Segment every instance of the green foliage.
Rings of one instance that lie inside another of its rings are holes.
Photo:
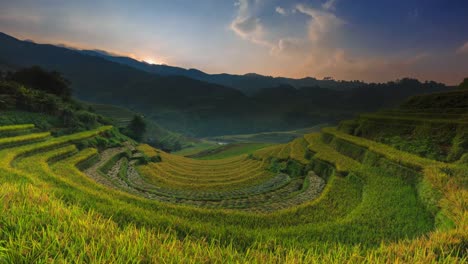
[[[367,149],[367,151],[380,155],[381,155],[387,159],[394,162],[398,164],[406,165],[412,168],[420,169],[427,165],[434,164],[438,164],[437,162],[408,153],[397,150],[387,145],[370,140],[353,136],[343,133],[339,131],[334,128],[324,128],[322,133],[327,134],[332,138],[338,138],[356,145]]]
[[[217,143],[211,141],[205,140],[201,139],[203,140],[197,140],[186,145],[182,149],[178,151],[172,152],[171,153],[182,156],[190,156],[207,150],[214,149],[219,147]],[[164,148],[155,146],[157,148],[165,150],[164,149]]]
[[[198,145],[199,140],[189,138],[182,135],[166,129],[158,125],[157,123],[150,119],[146,119],[145,122],[147,124],[146,128],[146,132],[143,137],[142,142],[149,144],[152,146],[163,150],[172,152],[177,151],[182,148],[186,149],[194,145]],[[123,129],[129,125],[135,115],[142,115],[131,110],[113,105],[103,104],[86,103],[88,108],[92,108],[95,113],[109,118],[114,126]],[[185,155],[183,151],[181,155]]]
[[[405,140],[398,136],[391,137],[384,137],[381,141],[385,144],[389,145],[397,149],[408,152],[416,154],[422,156],[427,157],[431,159],[440,160],[444,159],[444,154],[440,147],[435,143],[433,139],[427,138],[416,138],[409,140]]]
[[[420,95],[409,98],[408,100],[401,105],[401,109],[415,109],[420,111],[433,110],[437,111],[434,113],[439,113],[444,112],[453,108],[464,108],[468,107],[468,103],[467,101],[468,95],[468,91],[464,89],[447,92],[442,92],[424,95]]]
[[[304,154],[304,158],[307,160],[313,159],[311,158],[315,155],[314,154],[311,150],[307,149],[306,150]]]
[[[0,125],[23,123],[34,123],[38,129],[50,130],[54,128],[53,135],[59,135],[68,134],[95,128],[108,123],[103,117],[84,110],[82,105],[70,99],[65,100],[55,95],[39,90],[31,89],[11,81],[0,81],[0,97],[4,98],[3,104],[0,104]]]
[[[99,136],[93,137],[89,139],[80,141],[76,144],[79,149],[94,148],[101,150],[123,146],[123,143],[129,140],[129,138],[121,134],[116,127],[105,132],[100,134]]]
[[[44,131],[51,130],[55,128],[60,127],[61,123],[58,117],[51,116],[46,114],[36,113],[21,111],[0,111],[0,125],[27,124],[34,124],[35,128]]]
[[[157,155],[152,157],[151,156],[150,161],[154,163],[161,162],[162,160],[161,156],[159,155]]]
[[[468,78],[465,78],[462,83],[460,83],[459,87],[458,85],[459,89],[468,89]]]
[[[456,135],[453,139],[451,143],[452,147],[449,154],[447,158],[450,161],[454,161],[460,158],[466,153],[468,153],[468,125],[464,125],[466,126],[460,126],[458,127]]]
[[[438,113],[426,112],[423,110],[410,110],[406,111],[400,110],[385,111],[380,113],[372,114],[365,114],[353,121],[357,124],[354,129],[348,129],[345,124],[340,125],[339,130],[342,132],[378,141],[392,146],[398,149],[402,150],[435,160],[446,161],[454,161],[458,159],[468,150],[467,135],[468,122],[463,118],[467,108],[455,108],[457,113],[444,113],[444,109],[452,109],[450,108],[440,108]],[[442,102],[448,98],[452,98],[448,101],[459,100],[457,96],[440,95]],[[429,98],[440,98],[434,95]],[[435,105],[441,102],[438,101]]]
[[[271,158],[269,161],[269,165],[268,169],[273,172],[276,173],[284,173],[289,175],[294,178],[300,177],[305,175],[305,170],[306,166],[303,164],[295,160],[291,159],[283,160],[276,158]]]
[[[51,72],[48,72],[37,66],[34,66],[29,68],[25,68],[12,73],[7,74],[6,79],[7,80],[16,82],[31,88],[37,90],[43,91],[47,93],[53,94],[65,99],[69,99],[71,97],[71,93],[70,82],[64,78],[61,74],[55,71]],[[54,104],[55,102],[51,101],[47,104]]]
[[[137,160],[138,165],[146,165],[150,163],[157,163],[162,162],[162,157],[158,154],[153,156],[149,156],[143,153],[139,153],[139,155],[134,156],[133,159],[136,160]]]
[[[285,162],[282,162],[280,159],[276,158],[269,158],[268,160],[269,164],[268,169],[273,172],[275,173],[279,173],[285,170],[286,166],[285,167]]]
[[[467,153],[463,154],[463,155],[458,162],[461,164],[467,164],[468,166],[468,153]]]
[[[468,151],[468,121],[467,117],[468,111],[468,90],[454,90],[456,91],[442,92],[431,94],[415,96],[409,99],[398,108],[394,109],[380,111],[376,113],[366,114],[360,115],[357,119],[350,121],[344,121],[340,123],[339,130],[345,133],[366,138],[388,144],[398,149],[432,159],[443,161],[455,161],[461,158],[462,155]]]
[[[248,159],[257,161],[261,161],[261,158],[260,158],[256,156],[252,153],[249,153],[246,158]]]
[[[208,138],[215,141],[227,142],[232,143],[249,143],[253,142],[274,143],[287,143],[297,138],[309,133],[318,132],[323,125],[319,125],[305,128],[286,131],[263,132],[252,134],[230,135],[219,136]]]
[[[79,149],[83,149],[91,147],[99,149],[105,149],[107,148],[120,146],[120,144],[116,142],[111,141],[104,137],[100,136],[96,137],[94,137],[94,138],[79,142],[77,145]]]
[[[18,83],[10,81],[0,81],[0,94],[3,98],[3,104],[0,105],[2,109],[10,109],[14,108],[34,112],[39,112],[44,113],[53,114],[57,112],[60,106],[62,100],[58,97],[54,95],[46,93],[47,92],[27,88]]]
[[[301,163],[297,161],[293,160],[289,160],[286,162],[286,166],[283,172],[291,176],[292,177],[297,177],[304,176],[305,174],[305,166]]]
[[[132,120],[126,128],[122,130],[123,133],[135,140],[141,142],[146,131],[146,123],[143,118],[143,117],[139,115],[135,115]]]

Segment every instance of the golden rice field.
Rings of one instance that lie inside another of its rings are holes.
[[[97,136],[108,136],[109,127],[54,138],[47,132],[35,131],[32,125],[0,127],[9,133],[0,137],[0,262],[13,263],[55,262],[106,263],[371,263],[466,263],[468,234],[467,192],[468,166],[463,160],[447,163],[423,158],[368,139],[357,137],[333,128],[325,128],[322,133],[308,134],[289,143],[268,147],[233,157],[211,160],[196,160],[166,153],[146,145],[134,146],[127,142],[120,147],[99,151],[92,148],[79,149],[75,143]]]

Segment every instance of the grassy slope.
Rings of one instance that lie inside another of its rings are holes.
[[[340,123],[339,129],[344,132],[384,143],[401,150],[436,160],[453,162],[461,158],[468,150],[468,91],[463,90],[444,93],[437,93],[413,97],[409,99],[399,108],[368,114],[362,114],[356,119]]]
[[[192,145],[175,152],[173,152],[173,154],[183,156],[188,156],[196,154],[200,152],[212,149],[215,149],[219,147],[219,146],[220,145],[215,142],[207,140],[202,140],[192,143]]]
[[[351,247],[347,247],[345,242],[364,241],[368,242],[400,236],[399,231],[407,235],[425,226],[424,213],[420,213],[421,208],[415,201],[414,193],[397,178],[389,176],[373,178],[371,170],[363,169],[363,173],[371,173],[367,186],[373,191],[364,193],[361,204],[350,214],[341,221],[318,225],[301,226],[288,224],[288,227],[274,231],[270,229],[272,224],[283,225],[290,221],[317,221],[332,220],[332,213],[340,212],[334,203],[329,203],[333,211],[327,210],[327,195],[322,197],[321,201],[291,212],[314,212],[315,218],[286,218],[283,213],[259,218],[240,214],[222,214],[218,217],[208,212],[179,208],[172,208],[135,199],[123,194],[115,193],[108,190],[102,194],[102,188],[83,178],[77,170],[71,166],[79,161],[76,157],[57,164],[52,171],[47,168],[45,161],[63,152],[53,150],[43,155],[20,159],[15,166],[17,170],[8,170],[8,165],[0,170],[5,170],[3,179],[30,179],[40,186],[56,186],[51,190],[56,194],[51,196],[30,185],[19,190],[14,183],[7,183],[2,190],[2,195],[7,198],[3,204],[3,221],[6,230],[19,224],[27,232],[3,233],[9,237],[1,246],[8,249],[4,255],[10,261],[26,261],[36,259],[63,258],[78,261],[95,261],[102,259],[120,261],[134,259],[155,261],[163,259],[179,260],[228,259],[240,261],[280,262],[301,260],[307,262],[319,259],[349,259],[360,254],[366,254],[366,259],[383,260],[387,257],[385,247],[367,250]],[[195,231],[199,228],[206,230],[211,224],[210,233],[220,234],[232,228],[239,230],[245,238],[253,235],[260,242],[263,236],[280,239],[280,244],[293,243],[284,250],[277,248],[273,256],[255,246],[247,253],[238,251],[237,247],[242,239],[236,236],[234,245],[226,247],[215,243],[205,244],[196,238],[202,234]],[[149,229],[136,228],[132,225],[127,225],[128,221],[145,225],[162,227],[168,223],[179,223],[177,229],[181,231],[188,227],[184,222],[191,226],[192,239],[187,239],[181,244],[172,234]],[[117,229],[116,224],[93,213],[84,213],[81,208],[92,208],[105,215],[112,214],[115,222],[125,225],[123,229]],[[301,247],[311,247],[310,242],[316,240],[331,241],[337,239],[345,244],[315,245],[313,251],[302,251]],[[140,217],[141,213],[151,214],[146,208],[159,212],[166,211],[165,217]],[[390,202],[381,210],[376,208],[374,202],[383,200]],[[347,193],[340,200],[350,200],[349,187],[337,189]],[[22,153],[34,149],[30,147],[21,147],[15,153]],[[414,225],[414,219],[420,219],[420,224],[414,226],[406,224],[410,218]],[[57,200],[56,195],[72,204],[67,206]],[[30,248],[27,254],[19,254],[18,248]],[[83,247],[79,241],[90,241],[93,246]],[[92,155],[96,152],[86,150],[79,155],[85,156]],[[205,215],[203,224],[196,224],[201,215]],[[316,235],[309,238],[301,236],[305,232]],[[186,251],[167,249],[176,245]],[[66,233],[70,232],[66,239],[55,239]],[[218,226],[219,217],[223,219],[223,229]],[[42,222],[50,226],[45,230],[40,228]],[[45,164],[39,167],[32,167],[27,164]],[[372,228],[375,224],[379,225],[378,233]],[[389,197],[393,197],[399,201],[396,205]],[[10,161],[16,155],[10,151]],[[120,208],[118,216],[113,208]],[[401,224],[409,229],[401,231]],[[28,247],[29,243],[34,243],[36,247]],[[68,174],[68,178],[56,177]],[[25,207],[24,202],[34,205]],[[55,140],[52,142],[64,142],[64,140]],[[147,245],[162,244],[157,247]],[[331,187],[339,182],[332,182]],[[263,232],[261,226],[267,227]],[[44,147],[50,144],[39,144]],[[362,214],[373,217],[362,217]],[[382,219],[393,219],[388,222]],[[353,184],[359,185],[359,180]],[[322,209],[324,214],[318,214]],[[70,139],[78,138],[73,135]],[[101,202],[109,198],[108,202]],[[249,225],[253,229],[246,229]],[[309,243],[303,244],[313,238]]]
[[[95,112],[99,114],[110,118],[116,121],[116,125],[119,127],[124,127],[128,125],[130,123],[132,119],[137,113],[125,108],[111,105],[100,104],[90,103],[86,103],[84,102],[83,104],[87,105],[92,108]]]
[[[270,143],[235,143],[233,144],[229,144],[212,149],[202,151],[193,155],[190,155],[189,157],[203,160],[220,159],[227,158],[240,155],[253,153],[254,151],[273,145]]]
[[[283,143],[292,141],[297,138],[309,133],[318,132],[322,126],[322,125],[296,130],[287,131],[269,132],[253,134],[233,135],[222,136],[211,138],[195,145],[194,147],[189,148],[173,153],[174,154],[200,159],[216,159],[230,157],[236,155],[247,154],[266,147],[274,145],[274,143]],[[220,146],[214,141],[229,142],[227,145]]]
[[[196,141],[188,139],[182,135],[168,130],[161,127],[153,121],[147,119],[147,132],[144,137],[146,142],[158,144],[157,145],[168,149],[172,149],[175,144],[180,144],[181,147],[186,148],[198,143]],[[134,116],[140,114],[138,113],[122,107],[111,105],[102,104],[86,103],[89,106],[96,111],[96,113],[104,116],[110,118],[115,121],[116,126],[121,127],[126,127],[130,123]]]
[[[305,134],[316,132],[319,132],[321,127],[325,125],[319,125],[313,127],[296,130],[268,132],[252,134],[232,135],[221,136],[210,138],[211,140],[216,141],[235,143],[257,142],[272,143],[285,143],[291,141],[295,138],[303,136]]]

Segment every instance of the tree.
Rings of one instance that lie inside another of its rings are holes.
[[[130,123],[124,131],[124,133],[135,140],[140,141],[142,140],[144,135],[146,131],[146,123],[143,118],[143,117],[139,115],[135,115],[131,122]]]
[[[464,80],[459,86],[460,89],[468,89],[468,78],[465,78]]]
[[[171,151],[177,151],[182,149],[182,146],[180,142],[178,141],[176,141],[173,146],[173,150]]]
[[[70,87],[70,82],[63,77],[60,73],[55,71],[49,72],[45,71],[40,66],[34,66],[29,68],[25,68],[13,73],[9,73],[6,77],[7,80],[14,81],[35,90],[40,90],[45,92],[54,94],[60,97],[66,99],[70,99],[72,91]]]

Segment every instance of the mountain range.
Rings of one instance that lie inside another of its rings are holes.
[[[89,50],[82,51],[48,44],[37,44],[30,41],[22,41],[0,32],[0,69],[13,69],[37,65],[49,70],[59,71],[70,81],[75,97],[85,101],[118,105],[143,113],[148,118],[169,129],[189,135],[198,137],[292,129],[311,126],[324,122],[331,123],[363,111],[371,111],[384,107],[392,107],[412,95],[451,89],[442,84],[433,82],[420,82],[411,78],[383,84],[370,84],[353,81],[349,82],[329,80],[276,78],[254,74],[241,75],[219,74],[212,75],[193,69],[186,69],[163,65],[152,65],[129,58],[114,56],[106,52]]]
[[[197,80],[213,83],[237,89],[248,95],[252,95],[264,88],[269,88],[284,85],[292,86],[296,88],[317,86],[330,89],[343,90],[362,86],[365,82],[357,81],[337,81],[330,79],[319,80],[315,78],[309,77],[298,79],[279,77],[265,76],[254,73],[249,73],[242,75],[236,75],[224,73],[220,74],[209,74],[197,69],[188,69],[160,64],[150,64],[143,61],[139,61],[128,57],[120,56],[101,50],[80,50],[76,49],[84,54],[103,58],[110,61],[133,67],[140,70],[164,76],[183,76]]]

